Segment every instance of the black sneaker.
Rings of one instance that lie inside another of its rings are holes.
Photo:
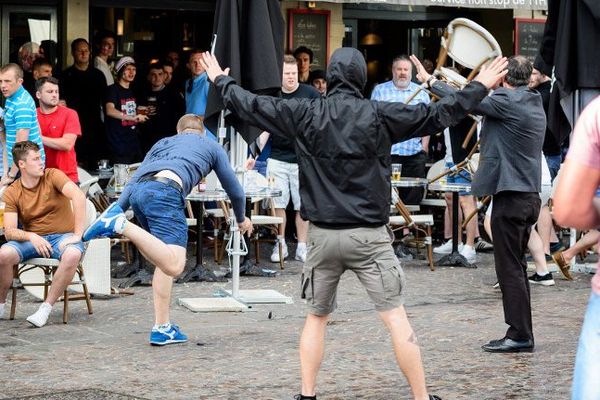
[[[555,281],[554,281],[551,273],[550,272],[542,276],[535,273],[528,278],[529,282],[533,284],[539,284],[545,286],[551,286],[555,285]]]
[[[474,247],[476,251],[481,252],[488,252],[493,251],[493,244],[490,243],[484,240],[480,237],[481,238],[477,238],[474,244]]]
[[[439,396],[435,395],[429,395],[429,400],[442,400]]]
[[[317,400],[317,397],[315,396],[303,396],[302,394],[298,394],[294,396],[294,400]]]

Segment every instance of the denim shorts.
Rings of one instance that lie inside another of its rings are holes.
[[[466,184],[472,184],[472,177],[470,173],[463,169],[458,172],[458,173],[453,175],[451,174],[447,175],[447,183]],[[460,191],[459,194],[461,196],[471,195],[471,191]],[[446,161],[445,168],[449,169],[455,165],[455,164],[447,162]]]
[[[52,253],[50,258],[60,260],[64,251],[69,247],[77,248],[83,255],[84,251],[84,244],[80,241],[76,243],[68,244],[64,249],[60,250],[59,247],[60,243],[65,239],[73,235],[73,233],[63,233],[61,234],[55,234],[41,235],[41,237],[48,241],[52,247]],[[20,262],[28,259],[35,258],[43,258],[44,256],[40,255],[34,247],[31,241],[26,241],[22,242],[18,241],[9,241],[3,246],[9,246],[14,248],[20,256]]]
[[[185,213],[185,206],[184,199],[181,192],[177,189],[164,183],[156,181],[144,181],[134,183],[130,193],[129,201],[137,220],[142,227],[156,237],[165,243],[171,245],[176,245],[186,248],[188,239],[188,228]]]

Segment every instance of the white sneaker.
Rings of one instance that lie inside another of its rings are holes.
[[[28,317],[27,316],[27,321],[33,325],[39,328],[43,326],[47,323],[48,318],[52,309],[51,305],[45,302],[39,307],[37,312]]]
[[[452,251],[453,242],[452,240],[448,240],[443,244],[439,246],[434,248],[433,251],[436,254],[450,254]],[[458,250],[461,251],[463,247],[463,243],[459,243]]]
[[[307,253],[307,247],[305,244],[302,246],[299,245],[296,250],[295,259],[295,260],[300,261],[303,263],[307,262],[306,261]]]
[[[0,319],[3,318],[4,314],[5,307],[5,303],[0,303]]]
[[[468,262],[472,264],[476,262],[477,260],[477,256],[476,251],[473,246],[465,245],[459,251],[459,252]]]
[[[273,251],[271,257],[271,262],[275,263],[279,263],[280,262],[279,251],[279,243],[276,243],[273,249]],[[286,243],[283,243],[283,257],[284,259],[288,257],[289,255],[287,245]]]

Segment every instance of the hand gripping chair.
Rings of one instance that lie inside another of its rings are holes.
[[[12,302],[11,306],[10,319],[14,319],[16,308],[18,287],[32,286],[43,287],[43,299],[47,298],[48,290],[52,282],[52,277],[58,266],[59,262],[58,260],[47,258],[34,258],[25,261],[13,267]],[[67,287],[63,294],[63,323],[68,323],[69,300],[84,299],[86,303],[89,314],[93,314],[91,300],[87,285],[84,276],[83,263],[87,253],[84,253],[76,270],[76,276],[79,278],[72,280],[71,285],[81,285],[83,294],[78,294],[71,297]],[[42,270],[44,278],[43,282],[31,282],[27,279],[28,283],[23,283],[21,278],[27,274],[38,268]],[[85,227],[89,226],[96,218],[96,209],[91,201],[86,199],[86,220]]]

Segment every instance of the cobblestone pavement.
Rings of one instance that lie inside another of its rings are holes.
[[[150,287],[136,287],[134,296],[93,300],[94,314],[88,316],[83,302],[72,302],[69,325],[61,324],[61,304],[53,311],[48,325],[41,329],[32,328],[24,319],[40,304],[20,290],[17,320],[0,320],[0,398],[59,399],[291,399],[299,390],[299,363],[297,345],[304,318],[304,308],[299,295],[300,263],[288,260],[285,270],[274,278],[241,277],[241,288],[270,288],[293,297],[294,305],[259,305],[244,313],[194,313],[175,304],[177,298],[211,296],[217,289],[230,288],[231,283],[195,283],[174,285],[172,318],[190,338],[189,343],[158,348],[149,346],[148,338],[153,319]],[[577,274],[575,281],[565,281],[555,274],[556,286],[531,288],[537,351],[531,354],[502,355],[483,352],[479,347],[488,340],[502,337],[506,327],[503,322],[500,292],[491,288],[495,278],[492,254],[479,255],[478,269],[442,267],[431,273],[424,261],[403,262],[408,281],[406,307],[421,344],[429,390],[446,399],[569,399],[577,340],[589,292],[591,275]],[[407,383],[396,366],[388,335],[355,276],[349,272],[342,279],[338,294],[339,309],[334,313],[328,331],[325,358],[319,378],[318,393],[320,399],[410,399]]]

